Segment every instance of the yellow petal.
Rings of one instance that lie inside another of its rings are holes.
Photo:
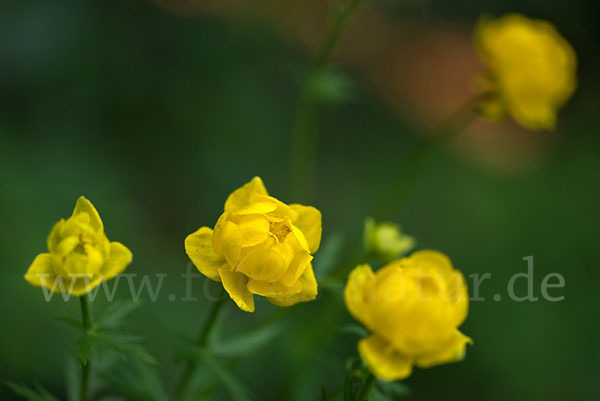
[[[293,305],[297,303],[310,301],[315,299],[318,293],[318,286],[311,263],[308,265],[296,283],[301,283],[302,288],[301,292],[291,296],[281,295],[267,298],[268,301],[275,305],[285,307]]]
[[[273,211],[277,208],[277,205],[271,202],[253,202],[235,212],[240,215],[255,214],[264,214],[269,213]]]
[[[269,204],[275,206],[274,210],[268,213],[269,217],[274,221],[280,221],[290,219],[288,220],[295,221],[298,217],[298,213],[289,206],[283,202],[271,196],[259,194],[254,194],[251,201],[260,203]]]
[[[51,285],[56,275],[53,270],[52,265],[52,256],[48,253],[44,253],[36,256],[36,257],[25,275],[25,279],[32,285],[40,287]]]
[[[242,239],[242,247],[247,247],[259,244],[265,241],[269,235],[269,222],[265,216],[253,214],[251,215],[233,216],[231,221],[235,223]]]
[[[88,224],[95,230],[98,231],[103,231],[103,224],[101,219],[97,211],[93,205],[89,200],[82,196],[77,200],[77,202],[72,215],[76,216],[82,213],[88,214],[89,218]]]
[[[44,287],[56,293],[68,293],[77,296],[84,295],[99,284],[103,279],[98,275],[86,275],[80,274],[64,277],[56,275],[52,265],[52,258],[50,254],[46,253],[37,256],[25,275],[25,279],[32,285],[39,287]]]
[[[298,219],[292,223],[301,230],[308,244],[309,250],[311,253],[315,253],[318,249],[320,244],[322,232],[322,219],[320,211],[313,207],[296,204],[291,204],[290,207],[298,213]]]
[[[297,250],[293,252],[293,256],[291,261],[289,265],[284,274],[280,277],[279,281],[283,284],[287,286],[291,285],[298,280],[305,270],[309,265],[313,258],[307,251],[302,249],[303,250]]]
[[[412,372],[412,366],[413,362],[411,358],[396,351],[384,340],[376,335],[372,335],[359,341],[358,346],[359,353],[362,358],[373,374],[377,377],[386,380],[399,380],[408,377]]]
[[[447,363],[460,361],[464,358],[466,345],[467,343],[472,344],[472,339],[462,334],[459,330],[455,330],[448,341],[435,351],[424,355],[416,356],[416,363],[419,367],[426,368],[437,365]]]
[[[217,269],[226,262],[223,256],[215,253],[213,245],[213,230],[208,227],[201,227],[199,230],[187,236],[185,240],[185,245],[186,253],[200,272],[204,275],[215,281],[220,281],[220,277]]]
[[[248,290],[254,294],[269,297],[275,297],[282,296],[286,297],[297,294],[301,292],[303,288],[301,283],[297,282],[293,285],[288,287],[278,282],[269,282],[250,279],[248,281]]]
[[[229,270],[229,267],[220,267],[218,270],[223,286],[233,301],[237,304],[239,308],[247,312],[253,312],[255,309],[253,294],[247,289],[248,278],[241,273]]]
[[[453,266],[448,256],[441,252],[433,250],[422,250],[414,252],[410,255],[411,266],[412,265],[419,268],[427,268],[431,267],[440,272],[449,272],[453,270]]]
[[[242,234],[237,224],[227,220],[222,223],[220,229],[215,229],[213,242],[215,251],[219,254],[222,253],[230,266],[232,267],[236,266],[239,260],[243,243]]]
[[[367,295],[371,292],[375,282],[375,275],[370,265],[365,264],[355,267],[348,277],[348,280],[344,290],[344,298],[346,306],[350,313],[358,320],[367,326],[371,328],[371,318],[367,303]]]
[[[236,270],[255,280],[270,282],[275,282],[285,273],[287,265],[285,258],[277,247],[258,247],[250,252],[241,259],[240,263],[236,266]]]
[[[267,191],[260,177],[254,177],[252,180],[230,194],[225,204],[225,211],[236,211],[241,209],[250,204],[251,198],[256,194],[264,195],[268,195]]]
[[[122,244],[118,242],[111,242],[108,258],[105,263],[100,272],[103,280],[107,280],[121,273],[132,261],[133,256],[130,250]]]
[[[62,219],[56,223],[55,223],[47,239],[47,245],[48,251],[53,252],[55,251],[57,247],[61,240],[61,235],[62,227],[65,223],[65,219]]]
[[[306,239],[303,233],[300,229],[293,225],[291,225],[291,229],[294,236],[297,240],[298,241],[298,245],[304,250],[309,251],[309,247]]]

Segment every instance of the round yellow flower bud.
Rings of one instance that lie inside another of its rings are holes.
[[[489,70],[478,79],[479,91],[490,96],[482,104],[481,112],[489,118],[497,119],[509,114],[521,125],[529,129],[551,129],[555,126],[558,109],[570,98],[576,87],[576,55],[569,43],[560,35],[552,25],[544,21],[530,19],[518,14],[512,14],[496,19],[482,19],[475,32],[475,43],[479,54]]]
[[[344,291],[345,303],[351,314],[368,328],[372,334],[358,343],[359,353],[374,375],[386,380],[397,380],[410,376],[413,366],[426,367],[460,360],[464,358],[466,344],[472,341],[458,330],[468,313],[468,294],[463,275],[453,268],[448,256],[436,251],[424,250],[390,263],[375,273],[369,265],[358,265],[350,275]]]
[[[56,292],[64,291],[74,295],[84,295],[103,281],[111,278],[122,272],[132,262],[132,254],[125,246],[117,242],[109,242],[104,232],[103,224],[98,213],[90,201],[83,197],[79,197],[71,217],[66,220],[62,219],[54,225],[47,239],[47,245],[49,253],[44,253],[37,256],[25,275],[25,279],[34,286],[44,287]]]
[[[254,295],[265,296],[271,303],[281,306],[289,306],[299,302],[314,300],[317,294],[317,284],[311,264],[312,255],[319,247],[321,236],[321,213],[313,207],[296,204],[287,205],[268,194],[260,177],[255,178],[231,194],[226,201],[224,213],[220,216],[213,230],[208,227],[203,227],[186,238],[185,243],[186,252],[200,272],[214,281],[221,281],[224,288],[241,310],[254,312]]]

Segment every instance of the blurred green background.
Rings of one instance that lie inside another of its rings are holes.
[[[145,337],[144,344],[157,356],[162,383],[172,389],[182,367],[173,363],[177,336],[193,336],[201,327],[210,303],[201,297],[202,280],[193,283],[198,302],[181,302],[186,287],[180,276],[188,263],[182,239],[202,225],[214,225],[227,194],[257,174],[262,177],[271,194],[287,202],[290,139],[301,78],[311,59],[308,51],[262,19],[230,18],[223,14],[197,12],[178,15],[143,1],[76,2],[35,0],[0,4],[0,302],[3,318],[0,333],[0,378],[23,383],[40,383],[64,399],[66,360],[74,351],[78,333],[55,319],[62,314],[79,315],[78,304],[57,298],[45,303],[41,290],[28,285],[22,277],[35,255],[45,250],[45,240],[54,222],[69,215],[79,194],[90,198],[100,212],[110,239],[125,243],[135,253],[129,274],[168,274],[157,302],[146,301],[130,320],[126,331]],[[476,341],[463,362],[414,372],[406,382],[412,391],[409,400],[600,400],[600,361],[598,309],[598,243],[600,239],[599,32],[595,2],[532,1],[397,2],[374,2],[372,8],[401,24],[410,19],[430,26],[451,22],[471,27],[481,13],[499,14],[516,11],[553,21],[577,50],[580,66],[578,92],[560,115],[557,133],[528,133],[542,143],[520,168],[496,169],[456,147],[444,152],[388,219],[402,224],[405,231],[418,239],[419,247],[443,250],[465,274],[490,272],[493,276],[480,287],[484,302],[473,302],[463,331]],[[365,218],[415,145],[426,124],[401,111],[357,72],[341,63],[336,65],[353,83],[351,100],[325,107],[321,128],[314,204],[323,212],[324,238],[322,252],[344,239],[336,269],[355,256]],[[253,391],[256,400],[319,400],[322,383],[332,392],[343,382],[345,359],[356,353],[356,335],[338,332],[341,326],[352,322],[336,291],[322,290],[317,301],[297,306],[280,321],[282,332],[266,345],[235,359],[235,375]],[[550,293],[565,296],[563,302],[513,302],[506,297],[506,284],[513,274],[527,270],[523,257],[535,255],[535,296],[546,273],[559,272],[567,285]],[[239,333],[272,315],[277,309],[260,299],[255,315],[245,314],[228,302],[221,329],[223,336]],[[229,400],[221,384],[207,399]],[[500,132],[481,130],[478,134],[502,137]],[[15,397],[2,387],[0,400]],[[118,297],[125,298],[129,289],[121,284]],[[100,310],[105,302],[99,298],[92,308]],[[497,303],[491,299],[495,293],[505,297]],[[497,152],[520,152],[506,146]],[[393,190],[402,191],[402,183],[393,183]],[[168,294],[177,294],[177,300],[169,303]]]

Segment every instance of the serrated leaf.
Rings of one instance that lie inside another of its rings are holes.
[[[269,325],[258,328],[234,337],[228,338],[213,342],[210,346],[211,351],[216,355],[221,356],[228,356],[226,357],[244,355],[254,351],[266,345],[271,340],[277,336],[281,330],[281,325]]]
[[[57,320],[61,321],[75,328],[82,330],[86,329],[85,328],[82,322],[76,319],[72,318],[68,316],[60,316],[62,317],[57,317]]]
[[[121,369],[117,372],[113,369],[101,373],[102,378],[108,383],[110,387],[120,394],[127,397],[128,400],[147,401],[166,401],[168,398],[158,374],[149,364],[132,362],[126,369]]]
[[[87,332],[77,341],[78,351],[78,356],[79,360],[82,365],[86,365],[90,360],[93,354],[94,338],[93,334]]]
[[[37,383],[34,389],[26,385],[5,381],[3,383],[12,390],[16,394],[24,398],[29,401],[59,401],[59,399],[54,396]]]
[[[157,364],[157,362],[153,356],[147,352],[145,348],[140,343],[141,339],[140,337],[107,333],[100,332],[95,335],[96,339],[100,342],[120,353],[122,357],[126,360],[128,355],[150,364]]]
[[[363,327],[357,324],[349,324],[344,326],[340,329],[340,333],[345,334],[353,334],[358,336],[362,338],[368,336],[369,332]]]
[[[113,329],[123,325],[126,317],[141,306],[142,302],[118,301],[110,303],[95,322],[97,326],[102,329]]]

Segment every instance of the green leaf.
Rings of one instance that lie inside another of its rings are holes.
[[[168,400],[166,393],[159,376],[154,367],[144,363],[132,361],[127,367],[127,369],[118,369],[120,370],[110,369],[100,373],[101,377],[107,382],[112,390],[121,395],[125,396],[128,400],[147,401],[164,401]]]
[[[32,401],[59,401],[59,399],[50,394],[48,391],[38,384],[35,385],[35,389],[25,385],[6,381],[3,383],[12,390],[16,394],[22,397],[27,400]]]
[[[322,401],[329,401],[329,397],[325,386],[324,384],[322,387]]]
[[[411,391],[404,383],[397,381],[393,381],[391,382],[378,380],[375,387],[381,391],[385,395],[390,399],[394,400],[400,398],[410,395]]]
[[[113,329],[123,325],[125,322],[125,318],[141,306],[142,302],[120,301],[110,303],[98,318],[95,325],[102,329]]]
[[[254,398],[252,392],[238,379],[232,374],[207,350],[203,348],[193,347],[188,347],[183,350],[192,359],[199,360],[212,374],[216,378],[225,386],[233,401],[250,401]]]
[[[75,328],[82,330],[86,329],[85,328],[82,322],[78,320],[68,316],[60,316],[62,317],[57,317],[56,319],[65,323]]]
[[[328,236],[324,241],[314,262],[315,274],[317,275],[317,279],[322,280],[328,277],[333,270],[338,266],[342,253],[345,240],[344,232],[338,231]]]
[[[211,351],[216,355],[230,357],[244,355],[253,352],[266,345],[274,338],[278,335],[281,330],[281,325],[267,325],[244,333],[240,335],[213,342],[210,346]]]
[[[361,379],[363,375],[361,371],[362,366],[362,362],[359,357],[355,356],[347,359],[346,364],[346,370],[344,386],[344,401],[354,401],[358,393],[361,383]]]
[[[92,357],[94,344],[94,333],[87,332],[77,341],[78,349],[78,357],[81,364],[84,365],[88,363]]]
[[[127,360],[127,356],[131,356],[149,364],[157,364],[157,362],[153,356],[147,352],[145,348],[140,344],[141,338],[134,336],[116,334],[103,332],[98,332],[95,337],[98,341],[119,352],[124,359]]]
[[[338,331],[342,334],[354,334],[362,338],[368,336],[369,334],[367,330],[363,327],[357,324],[348,324],[344,326]]]

